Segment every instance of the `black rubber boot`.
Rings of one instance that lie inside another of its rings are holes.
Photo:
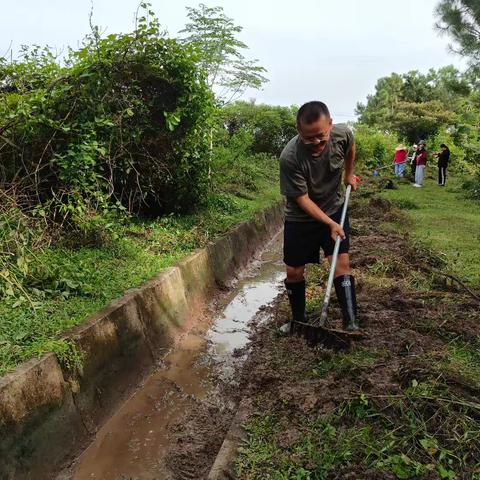
[[[305,281],[293,283],[289,282],[286,279],[284,282],[288,296],[292,312],[292,321],[288,324],[281,327],[282,332],[289,333],[294,333],[294,322],[296,321],[305,322]]]
[[[354,277],[350,275],[342,275],[335,278],[334,282],[337,298],[341,307],[343,318],[343,329],[349,331],[356,331],[360,329],[357,317],[357,306],[355,290],[355,284]]]

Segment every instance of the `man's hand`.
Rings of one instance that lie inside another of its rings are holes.
[[[360,182],[360,178],[357,176],[353,174],[351,174],[345,176],[344,182],[346,186],[351,185],[354,192],[355,191],[357,190],[357,187]]]
[[[342,227],[338,224],[339,223],[333,222],[329,225],[331,237],[335,242],[338,235],[339,236],[343,241],[346,237],[345,233]]]

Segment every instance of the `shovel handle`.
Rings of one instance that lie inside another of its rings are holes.
[[[408,162],[406,161],[401,161],[403,162],[394,163],[386,165],[379,167],[373,169],[377,171],[379,170],[383,170],[382,169],[394,167],[395,165],[404,164]]]
[[[335,243],[327,285],[320,315],[319,324],[321,327],[325,327],[327,324],[327,315],[328,309],[335,273],[339,250],[341,241],[342,241],[341,237],[337,235]],[[345,199],[342,210],[340,225],[343,229],[347,211],[350,196],[352,187],[351,185],[348,185],[346,190]]]

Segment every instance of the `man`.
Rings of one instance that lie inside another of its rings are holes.
[[[284,258],[287,276],[285,283],[292,311],[292,321],[305,321],[305,285],[304,272],[306,263],[319,263],[320,247],[331,263],[335,240],[338,235],[342,238],[335,273],[334,285],[343,315],[343,328],[350,331],[358,331],[357,310],[354,279],[351,273],[349,258],[349,224],[347,216],[343,230],[339,224],[344,200],[341,184],[343,170],[345,170],[344,182],[355,190],[357,179],[353,173],[355,154],[355,145],[352,131],[345,125],[333,125],[328,108],[323,102],[313,101],[302,105],[297,114],[297,127],[298,135],[290,140],[280,155],[280,182],[282,194],[286,197],[284,239]]]

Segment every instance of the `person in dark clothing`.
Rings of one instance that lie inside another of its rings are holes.
[[[450,151],[447,145],[441,143],[440,147],[441,151],[433,154],[434,157],[437,157],[438,163],[437,162],[438,168],[438,186],[445,186],[446,178],[446,172],[448,165],[450,157]]]
[[[305,265],[309,263],[319,263],[321,249],[327,259],[331,261],[337,235],[342,239],[336,266],[334,283],[336,292],[342,311],[344,329],[354,331],[359,329],[354,278],[351,271],[349,257],[349,225],[347,217],[343,228],[339,225],[344,198],[342,183],[349,185],[355,190],[358,181],[353,172],[355,157],[355,143],[352,131],[344,124],[333,124],[328,108],[323,102],[314,101],[304,104],[299,110],[297,116],[297,135],[288,142],[280,156],[280,179],[281,193],[286,197],[284,239],[284,260],[287,276],[285,283],[292,311],[292,321],[305,322]],[[281,329],[285,332],[289,328],[288,324]]]
[[[412,155],[410,158],[411,171],[411,175],[413,179],[415,178],[416,162],[416,156],[418,147],[415,143],[413,146],[413,150]]]

